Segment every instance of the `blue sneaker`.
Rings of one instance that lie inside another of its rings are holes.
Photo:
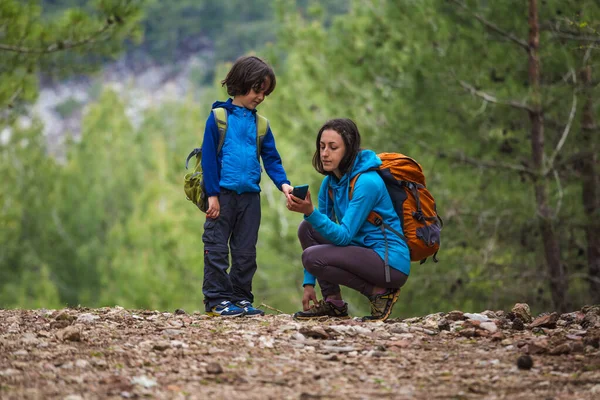
[[[235,303],[236,306],[241,308],[245,311],[245,315],[249,317],[260,316],[264,316],[265,312],[259,309],[255,308],[254,308],[251,302],[247,300],[243,300]]]
[[[211,308],[211,310],[207,312],[207,315],[213,316],[230,317],[239,317],[245,315],[245,310],[235,305],[229,301],[222,301],[221,303]]]

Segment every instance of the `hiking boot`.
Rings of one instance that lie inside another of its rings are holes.
[[[222,301],[221,303],[211,308],[212,309],[206,313],[210,316],[231,317],[239,317],[245,315],[245,310],[235,305],[229,301]]]
[[[384,321],[390,316],[394,304],[397,300],[401,289],[390,289],[383,293],[374,295],[368,297],[371,307],[371,316],[363,317],[363,321]]]
[[[259,309],[255,308],[254,308],[251,302],[247,300],[243,300],[238,302],[234,303],[238,307],[242,308],[245,312],[245,316],[247,317],[264,316],[265,312]]]
[[[333,303],[321,300],[307,311],[302,311],[296,312],[293,316],[294,319],[315,319],[331,317],[344,318],[349,318],[348,311],[348,306],[346,302],[342,307],[336,307]]]

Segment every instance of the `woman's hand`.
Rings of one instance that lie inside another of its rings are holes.
[[[208,218],[217,219],[220,214],[220,205],[218,196],[210,196],[208,199],[208,208],[206,214]]]
[[[292,195],[288,196],[287,208],[291,211],[299,212],[307,216],[313,213],[314,207],[311,200],[310,191],[308,191],[305,199],[303,200],[299,198]]]
[[[310,285],[305,285],[304,288],[304,292],[302,302],[303,307],[304,311],[306,311],[315,306],[318,302],[314,286]],[[311,300],[313,303],[312,307],[310,304]]]

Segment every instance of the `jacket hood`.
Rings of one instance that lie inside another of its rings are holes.
[[[234,111],[234,109],[239,108],[245,108],[233,104],[231,98],[228,99],[228,100],[224,102],[220,101],[215,101],[212,105],[212,109],[219,108],[224,108],[230,113]],[[247,109],[253,113],[256,113],[257,111],[256,109],[252,110]]]
[[[371,150],[362,150],[358,152],[355,160],[352,169],[345,174],[340,180],[334,179],[336,178],[330,175],[329,184],[332,188],[348,187],[350,181],[353,177],[370,169],[380,167],[382,163],[376,153]]]

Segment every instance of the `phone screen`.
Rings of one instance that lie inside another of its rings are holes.
[[[294,196],[304,200],[306,197],[308,190],[309,186],[307,185],[302,185],[298,186],[295,186],[293,189],[292,193]]]

